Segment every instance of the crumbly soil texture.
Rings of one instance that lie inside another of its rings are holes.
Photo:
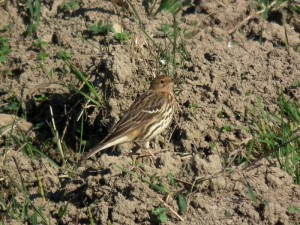
[[[34,7],[31,18],[25,1],[11,0],[0,7],[1,30],[0,36],[8,39],[10,51],[5,62],[0,63],[0,108],[1,112],[0,173],[0,224],[50,224],[107,224],[164,224],[188,225],[211,224],[300,224],[300,212],[289,212],[290,207],[300,208],[300,187],[293,182],[293,178],[279,167],[274,159],[257,158],[246,168],[235,160],[246,155],[249,141],[252,137],[249,126],[254,119],[252,112],[260,105],[275,114],[278,110],[278,94],[281,90],[290,98],[299,103],[300,96],[299,87],[287,92],[300,79],[299,24],[291,19],[284,24],[277,9],[266,20],[256,13],[254,3],[249,0],[195,1],[181,9],[176,18],[178,28],[177,49],[185,49],[185,53],[176,52],[175,68],[167,56],[172,59],[173,37],[167,38],[163,30],[169,28],[172,34],[173,17],[168,11],[162,11],[153,16],[159,5],[160,0],[154,8],[145,1],[116,1],[90,0],[78,1],[78,9],[64,9],[60,6],[68,1],[40,1],[41,15],[37,30],[31,35],[26,35],[26,29],[36,21]],[[177,111],[171,126],[150,144],[151,150],[156,157],[138,157],[139,151],[134,143],[125,144],[103,151],[81,164],[77,164],[84,153],[104,137],[136,98],[147,88],[153,77],[167,73],[174,76]],[[100,97],[98,106],[81,94],[83,93],[95,98],[82,79],[58,56],[62,52],[93,86]],[[90,32],[90,26],[95,26],[102,20],[104,26],[111,24],[115,32],[107,31],[94,35]],[[125,31],[128,39],[124,41],[114,37],[114,33]],[[46,42],[43,46],[32,44],[39,40]],[[59,151],[60,147],[63,151],[65,164]],[[145,34],[154,39],[156,46]],[[242,23],[251,14],[252,18]],[[285,45],[288,36],[289,47]],[[133,5],[138,15],[132,9]]]

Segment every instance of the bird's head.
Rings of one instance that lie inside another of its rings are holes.
[[[159,76],[157,77],[152,81],[149,89],[159,91],[166,92],[171,94],[173,93],[173,89],[174,85],[172,78],[169,76],[163,75],[165,76]]]

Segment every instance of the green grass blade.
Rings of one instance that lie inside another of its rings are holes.
[[[35,0],[35,14],[37,23],[39,26],[41,13],[40,6],[40,1],[39,0]]]
[[[33,12],[33,7],[31,1],[32,0],[26,0],[26,4],[28,8],[29,12],[29,17],[32,18],[34,13]]]
[[[103,105],[100,99],[101,99],[97,92],[93,86],[85,77],[77,68],[77,67],[68,60],[63,54],[59,54],[58,56],[68,65],[74,74],[80,81],[84,82],[89,89],[93,94],[97,100],[99,102],[94,104],[101,106]],[[78,92],[86,97],[87,95],[82,92],[78,90],[77,90]],[[93,100],[91,100],[91,98],[87,98],[89,99],[93,102],[96,102]]]
[[[98,107],[102,107],[103,105],[93,98],[84,92],[75,88],[74,86],[70,85],[69,84],[68,88],[81,95],[92,102],[93,103]]]

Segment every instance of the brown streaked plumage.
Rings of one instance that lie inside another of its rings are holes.
[[[136,100],[130,107],[124,115],[105,138],[88,153],[82,158],[81,162],[82,162],[102,150],[122,143],[131,142],[143,143],[146,149],[149,147],[149,141],[166,129],[172,120],[174,109],[174,101],[173,88],[174,84],[170,76],[159,76],[152,81],[150,88],[139,97]]]

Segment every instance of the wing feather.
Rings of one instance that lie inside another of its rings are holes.
[[[139,97],[137,99],[131,106],[125,114],[113,128],[106,138],[104,139],[102,143],[111,141],[119,138],[127,134],[132,136],[132,140],[128,141],[133,141],[139,133],[133,132],[143,127],[147,124],[152,122],[153,120],[157,120],[159,119],[158,115],[162,112],[161,111],[168,100],[168,93],[157,92],[152,90],[149,90]]]

